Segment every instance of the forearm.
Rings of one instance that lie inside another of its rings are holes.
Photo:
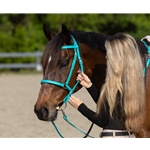
[[[102,128],[107,124],[108,120],[107,114],[103,114],[99,116],[94,116],[97,114],[95,112],[90,109],[83,103],[78,107],[78,111],[89,120],[97,125]]]
[[[99,96],[100,94],[100,90],[96,88],[94,84],[92,84],[91,87],[87,88],[87,90],[93,99],[96,104],[98,101]]]

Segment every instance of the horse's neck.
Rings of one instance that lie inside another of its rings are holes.
[[[106,54],[102,52],[99,50],[93,50],[89,48],[85,48],[86,52],[85,51],[83,56],[84,56],[83,60],[84,62],[85,72],[90,78],[93,84],[99,89],[101,89],[101,86],[104,84],[106,75]]]
[[[97,88],[101,89],[101,88],[105,81],[106,73],[106,57],[105,59],[106,54],[101,52],[100,50],[93,50],[89,48],[85,48],[86,52],[85,53],[83,49],[83,52],[85,56],[85,58],[84,56],[86,64],[85,69],[85,73],[89,76],[93,83]],[[147,51],[145,47],[141,41],[137,41],[137,43],[140,49],[140,52],[143,59],[144,54],[148,52]]]

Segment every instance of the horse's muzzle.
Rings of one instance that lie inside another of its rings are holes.
[[[52,121],[56,120],[57,116],[57,111],[55,110],[49,117],[49,110],[45,107],[41,107],[38,111],[34,106],[34,111],[37,116],[39,120],[46,121]]]
[[[41,110],[36,110],[34,107],[34,111],[37,116],[40,120],[45,120],[45,122],[48,118],[48,116],[49,112],[47,108],[43,107],[41,108],[39,109]]]

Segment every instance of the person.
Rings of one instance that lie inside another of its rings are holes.
[[[79,112],[92,122],[97,125],[103,129],[100,136],[102,138],[108,138],[112,137],[116,138],[120,137],[127,138],[133,138],[136,136],[133,134],[138,134],[138,133],[142,127],[144,119],[145,96],[144,89],[145,91],[144,83],[143,72],[142,74],[143,66],[142,61],[140,56],[138,47],[136,42],[132,36],[126,33],[118,33],[106,40],[105,45],[107,54],[106,58],[107,60],[107,66],[105,82],[99,91],[84,72],[78,71],[77,80],[80,80],[80,84],[87,89],[87,90],[97,105],[96,111],[91,110],[85,105],[81,99],[71,95],[69,102],[74,108],[78,109]]]

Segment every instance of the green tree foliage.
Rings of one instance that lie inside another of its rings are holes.
[[[51,30],[57,33],[61,30],[61,24],[64,23],[70,30],[91,31],[112,35],[118,32],[125,32],[130,34],[136,39],[140,39],[146,35],[150,34],[150,14],[0,14],[0,52],[24,52],[43,51],[47,43],[47,41],[45,37],[42,28],[44,22]],[[33,59],[25,58],[23,59],[0,59],[0,63],[5,62],[11,62],[22,61],[22,63],[26,62],[30,62],[34,61]]]

